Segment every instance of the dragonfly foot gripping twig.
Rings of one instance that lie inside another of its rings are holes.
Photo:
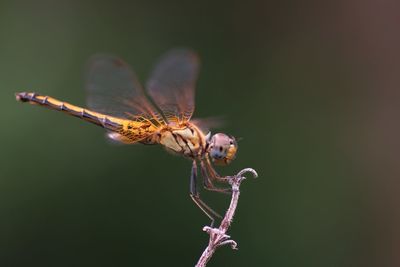
[[[218,228],[214,228],[207,226],[203,227],[203,231],[207,232],[210,236],[208,245],[202,254],[199,260],[196,265],[196,267],[204,267],[211,258],[218,247],[226,245],[230,245],[232,249],[237,249],[237,243],[233,240],[226,233],[230,226],[235,213],[239,198],[240,192],[239,188],[241,183],[245,178],[243,175],[249,171],[255,177],[259,176],[254,169],[248,168],[242,170],[234,176],[228,177],[229,182],[232,188],[232,196],[230,204],[228,209],[219,227]]]

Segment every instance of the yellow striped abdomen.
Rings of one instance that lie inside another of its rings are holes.
[[[134,120],[122,119],[92,111],[67,103],[48,96],[39,95],[31,92],[27,93],[24,92],[16,94],[16,100],[23,102],[29,102],[29,103],[47,107],[54,110],[61,111],[65,113],[82,119],[102,127],[115,133],[112,138],[125,143],[133,143],[141,140],[147,137],[156,131],[157,129],[150,121],[142,117],[138,117]]]

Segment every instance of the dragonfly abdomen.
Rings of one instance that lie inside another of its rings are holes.
[[[122,128],[123,120],[92,111],[58,100],[54,98],[49,96],[45,96],[30,92],[22,92],[16,94],[16,100],[20,101],[47,107],[54,110],[61,111],[70,115],[77,117],[105,128],[114,131],[120,131]]]

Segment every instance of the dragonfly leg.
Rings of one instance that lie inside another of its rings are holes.
[[[227,182],[228,180],[228,178],[220,176],[216,171],[212,165],[210,160],[208,156],[206,156],[203,165],[204,163],[204,167],[207,171],[208,175],[211,179],[216,180],[222,182]]]
[[[202,177],[203,175],[204,188],[210,191],[212,191],[229,194],[232,191],[231,188],[220,188],[215,186],[205,165],[204,161],[201,161],[201,167]]]
[[[192,199],[201,210],[210,218],[211,222],[211,227],[213,226],[215,219],[215,217],[219,218],[223,218],[219,214],[212,209],[202,200],[201,199],[197,190],[197,164],[195,160],[194,159],[193,163],[190,180],[190,196]]]

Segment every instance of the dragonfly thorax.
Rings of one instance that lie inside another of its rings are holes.
[[[196,158],[202,155],[205,150],[205,137],[197,128],[189,124],[182,127],[166,127],[158,132],[159,143],[166,147],[170,151],[192,158]]]

